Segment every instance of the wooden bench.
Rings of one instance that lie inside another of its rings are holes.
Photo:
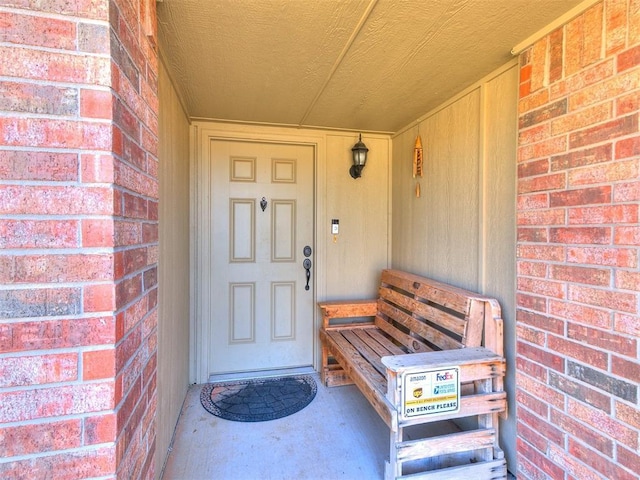
[[[440,479],[506,479],[506,463],[498,442],[498,415],[506,413],[506,394],[503,388],[504,366],[501,310],[496,300],[426,278],[396,270],[383,270],[378,300],[323,302],[318,304],[324,317],[320,334],[322,345],[322,381],[328,387],[355,383],[390,429],[390,456],[385,469],[385,479],[411,478]],[[416,387],[426,380],[428,385],[436,385],[433,392],[450,391],[456,383],[437,384],[437,379],[456,375],[459,379],[458,393],[449,396],[435,395]],[[445,413],[429,411],[436,408]]]

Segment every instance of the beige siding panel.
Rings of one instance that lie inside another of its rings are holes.
[[[424,123],[425,136],[424,143],[430,151],[425,170],[426,188],[421,204],[426,209],[424,219],[427,225],[427,241],[429,257],[426,274],[431,277],[477,291],[478,267],[478,231],[479,219],[477,214],[479,207],[479,132],[477,127],[480,116],[480,90],[476,89],[446,109],[427,119]]]
[[[397,267],[473,290],[478,290],[479,256],[480,164],[479,158],[480,142],[480,88],[476,88],[448,107],[421,121],[419,128],[408,130],[394,140],[394,194],[397,187],[403,190],[394,196],[393,211],[393,232],[402,232],[403,240],[393,239],[393,263]],[[422,139],[424,159],[424,177],[412,179],[413,147],[418,130]],[[416,182],[420,183],[421,196],[417,198],[415,192]]]
[[[515,216],[517,89],[518,75],[516,62],[511,62],[420,119],[393,138],[392,197],[392,267],[423,275],[498,298],[503,310],[507,372],[506,386],[512,414],[502,423],[501,442],[511,470],[515,472],[515,417],[514,413],[515,364]],[[415,139],[419,133],[422,139],[424,160],[424,177],[412,178],[412,162]],[[416,183],[420,183],[421,197],[416,197]]]
[[[190,265],[189,248],[189,122],[182,108],[175,90],[162,63],[159,78],[159,97],[160,101],[159,124],[159,186],[160,190],[159,221],[159,296],[157,390],[158,394],[157,419],[156,477],[159,478],[187,390],[189,373],[189,269]]]
[[[389,139],[369,137],[363,134],[362,140],[369,148],[368,159],[361,178],[353,179],[349,173],[352,155],[351,149],[358,140],[358,134],[328,134],[327,139],[326,219],[330,222],[321,226],[321,236],[325,241],[326,263],[326,294],[324,299],[336,300],[341,299],[368,298],[376,295],[381,270],[388,267],[389,179]],[[339,233],[335,239],[331,233],[331,219],[339,219]]]
[[[393,180],[392,193],[392,262],[396,268],[409,271],[413,269],[417,271],[426,265],[428,258],[426,210],[424,197],[428,194],[427,177],[417,178],[412,178],[412,162],[415,139],[420,132],[419,127],[415,126],[393,139],[392,161],[392,176]],[[419,182],[421,190],[421,197],[417,198],[414,191]],[[430,156],[430,148],[424,148],[424,156]],[[426,137],[421,135],[424,141]]]

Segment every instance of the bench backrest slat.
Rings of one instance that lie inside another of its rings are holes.
[[[429,347],[420,340],[413,337],[397,328],[390,322],[379,315],[375,317],[375,325],[391,337],[401,345],[405,346],[409,352],[416,353],[420,353],[432,351],[433,349]]]
[[[381,283],[395,286],[409,292],[418,297],[423,298],[427,298],[435,303],[464,315],[468,314],[469,303],[468,301],[470,292],[430,279],[406,272],[395,270],[383,270],[381,278]]]
[[[485,309],[490,307],[486,299],[475,293],[412,274],[395,270],[383,270],[379,292],[377,325],[398,340],[411,351],[423,351],[424,346],[434,350],[446,350],[459,348],[480,346],[482,343]],[[394,329],[401,333],[393,334]]]
[[[390,320],[396,323],[396,328],[401,325],[413,332],[415,337],[423,343],[425,339],[428,343],[436,346],[440,349],[445,350],[462,348],[464,346],[460,340],[457,340],[453,337],[443,333],[429,323],[420,319],[414,317],[402,311],[391,304],[381,300],[378,307],[379,313],[388,321]]]
[[[438,324],[445,329],[460,337],[464,336],[465,330],[467,323],[465,319],[434,307],[431,304],[425,303],[418,298],[414,298],[400,292],[391,289],[387,287],[380,287],[379,294],[384,303],[391,303],[413,313],[416,317],[420,317],[424,319],[430,319],[432,323]]]

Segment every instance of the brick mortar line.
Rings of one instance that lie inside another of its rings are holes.
[[[520,165],[537,160],[552,160],[553,157],[561,156],[566,154],[580,152],[589,149],[609,144],[613,146],[621,140],[626,140],[637,137],[640,133],[640,131],[637,131],[603,140],[571,148],[569,144],[569,137],[572,133],[576,133],[588,129],[589,127],[586,128],[561,134],[554,136],[549,136],[537,142],[518,146],[518,151],[524,150],[536,145],[540,145],[551,140],[555,140],[563,138],[567,138],[567,148],[560,152],[545,154],[537,157],[533,157],[522,160],[518,160],[516,164]],[[564,172],[578,168],[584,168],[621,161],[635,159],[636,155],[620,159],[613,158],[609,160],[588,165],[584,165],[570,169],[566,169],[555,171],[550,171],[537,176],[541,176]],[[624,118],[628,116],[639,116],[638,112],[618,118]]]
[[[46,222],[50,223],[63,222],[77,222],[79,229],[83,221],[100,221],[113,220],[113,216],[107,215],[77,214],[59,215],[38,215],[22,214],[20,215],[0,215],[0,221],[29,222]],[[29,251],[41,251],[44,253],[49,253],[55,250],[77,249],[81,248],[86,249],[102,249],[115,248],[110,246],[92,247],[79,245],[75,247],[60,247],[56,248],[44,247],[15,247],[11,249],[4,248],[0,253],[0,257],[7,255],[6,252],[15,250],[16,251],[28,250]],[[78,230],[77,234],[81,234],[81,230]]]
[[[122,96],[121,90],[116,90],[111,87],[115,99],[116,99],[131,112],[141,126],[150,131],[144,118],[139,117],[134,105],[129,102],[127,98]],[[126,77],[121,81],[128,81],[131,85],[131,89],[134,94],[134,101],[139,100],[142,106],[146,107],[146,110],[157,120],[159,117],[159,112],[154,110],[152,106],[147,101],[142,92],[136,92],[130,80]],[[142,78],[142,73],[138,72],[141,78],[140,83],[144,82],[147,86],[151,84],[145,78]],[[150,89],[152,93],[158,93],[152,90]],[[158,132],[155,132],[155,136],[157,137]]]
[[[136,348],[132,354],[116,373],[115,378],[127,370],[127,368],[133,366],[136,358],[140,353],[146,351],[146,341],[152,336],[155,330],[157,336],[157,327],[151,330],[148,335],[144,336],[141,335],[140,345]],[[148,364],[153,355],[158,350],[157,347],[151,350],[148,350],[148,355],[140,357],[145,359],[144,365],[140,365],[141,368],[139,374],[134,377],[141,377],[144,369],[144,366]],[[131,335],[133,328],[126,333],[120,341],[116,343],[114,350],[117,350],[118,346],[124,342],[127,337]],[[142,324],[148,315],[141,318],[135,325]],[[133,382],[127,391],[128,394],[135,385],[135,382]],[[150,380],[142,388],[146,388],[149,384]],[[92,382],[95,383],[101,383],[97,380]],[[122,397],[125,398],[127,395],[123,393]]]
[[[159,202],[159,196],[152,196],[132,190],[129,188],[114,183],[112,185],[116,188],[113,189],[123,193],[126,193],[132,196],[155,202]],[[115,219],[132,219],[136,217],[127,217],[122,215],[114,216]],[[153,220],[147,219],[147,221],[152,222],[158,222],[158,219]],[[148,177],[157,181],[158,179],[154,177]]]
[[[0,359],[17,358],[32,358],[46,356],[58,355],[89,352],[107,350],[113,350],[114,348],[112,343],[105,343],[107,344],[91,345],[80,345],[73,347],[62,347],[58,349],[19,350],[17,350],[12,352],[0,353]],[[3,389],[14,387],[2,387]],[[69,383],[67,382],[56,382],[59,383]],[[50,385],[48,384],[37,384],[40,385]],[[79,360],[81,360],[81,355],[79,355]],[[37,356],[33,354],[37,352]]]
[[[58,154],[96,155],[107,156],[112,156],[113,154],[112,150],[86,149],[72,148],[56,147],[52,146],[38,147],[25,146],[15,145],[17,146],[0,145],[0,151],[13,152],[38,153],[47,154],[47,153]]]
[[[113,118],[108,118],[104,119],[102,118],[86,117],[80,116],[64,115],[48,114],[14,111],[0,110],[0,118],[15,119],[31,119],[46,120],[61,121],[92,124],[109,125],[113,124]],[[80,101],[78,104],[78,115],[80,111]]]
[[[153,352],[157,352],[157,348],[152,350],[143,363],[141,362],[139,374],[133,377],[136,381],[132,382],[127,390],[122,392],[120,402],[113,408],[117,415],[117,413],[122,410],[126,402],[127,398],[136,387],[137,379],[142,379],[144,369],[153,356]],[[144,346],[144,339],[142,339],[140,345],[133,353],[124,365],[116,373],[116,377],[120,376],[124,372],[132,365],[140,350],[142,350]],[[150,376],[146,384],[141,387],[140,397],[137,402],[134,403],[131,412],[135,411],[136,408],[144,398],[143,394],[145,390],[149,390],[152,375]],[[126,425],[131,415],[128,415],[124,425]]]
[[[569,304],[600,310],[604,312],[615,313],[626,315],[637,316],[639,312],[630,312],[626,310],[620,310],[619,308],[615,307],[606,308],[596,304],[585,303],[567,298],[561,298],[551,297],[526,291],[519,290],[515,293],[519,293],[534,297],[540,298],[546,300],[551,299],[565,302]],[[611,288],[601,288],[600,291],[604,293],[614,293],[620,290],[616,289],[612,292]],[[630,295],[638,294],[638,291],[631,291]],[[552,317],[557,319],[570,321],[572,320],[555,317]],[[536,312],[546,316],[552,316],[548,314],[541,312]],[[584,285],[580,285],[589,288],[593,288],[592,286]],[[625,289],[623,293],[628,293]]]
[[[107,60],[111,60],[111,53],[100,53],[83,51],[77,50],[77,45],[75,50],[48,47],[37,45],[7,42],[0,41],[0,48],[9,48],[19,50],[35,51],[60,55],[67,55],[81,58],[85,57],[102,59]],[[77,39],[77,35],[73,38]]]
[[[150,294],[153,290],[158,290],[158,282],[154,286],[146,290],[142,291],[140,295],[136,297],[130,302],[113,311],[113,316],[116,316],[122,313],[125,313],[138,302]],[[158,303],[153,308],[147,309],[146,314],[141,317],[134,325],[136,325],[145,319],[149,317],[149,315],[158,309]],[[119,341],[115,343],[116,347],[118,345],[128,336],[132,329],[130,328],[123,336]]]
[[[606,371],[583,360],[574,357],[568,354],[548,346],[548,341],[550,336],[556,339],[563,340],[584,346],[596,351],[608,354],[609,359],[607,372],[616,375],[609,371],[611,368],[610,361],[613,354],[624,359],[628,358],[633,359],[635,357],[605,349],[608,347],[603,347],[578,339],[562,335],[562,336],[549,331],[538,329],[527,324],[527,327],[542,333],[546,336],[544,345],[533,343],[523,338],[519,338],[518,342],[549,352],[552,352],[565,359],[576,362],[600,371]],[[621,337],[634,339],[634,337],[624,334],[619,334]],[[603,330],[602,333],[612,334],[612,330]],[[525,356],[530,362],[539,363],[535,360]],[[552,368],[541,364],[540,365],[546,368]]]
[[[112,319],[116,316],[112,310],[107,311],[91,312],[65,315],[58,315],[46,317],[41,316],[35,317],[22,317],[0,318],[0,325],[16,325],[28,323],[34,323],[57,322],[65,321],[72,322],[87,320],[91,320],[98,321],[104,319]],[[71,349],[75,347],[67,347]]]
[[[89,412],[80,415],[76,413],[63,416],[58,416],[44,417],[36,419],[24,420],[7,423],[0,423],[0,429],[15,427],[28,427],[34,425],[38,425],[64,421],[73,420],[84,420],[98,416],[102,416],[106,414],[113,414],[115,410],[103,410],[105,411]]]
[[[150,375],[146,383],[141,387],[140,396],[137,402],[134,403],[131,410],[131,414],[127,416],[123,426],[126,426],[129,422],[131,415],[136,409],[136,408],[145,398],[144,392],[149,390],[152,379],[152,375]],[[129,393],[135,388],[136,382],[133,382],[127,392],[123,392],[121,400],[119,404],[115,406],[114,410],[117,414],[124,406]],[[123,372],[136,356],[138,350],[136,350],[136,354],[132,355],[129,362],[123,366],[118,374]],[[142,365],[139,374],[134,377],[137,379],[142,379],[144,367]],[[157,348],[151,351],[150,353],[157,352]],[[153,355],[151,353],[147,360],[151,359]],[[142,423],[140,423],[136,428],[142,427]],[[157,368],[153,371],[157,372]],[[148,362],[144,365],[148,364]]]
[[[85,286],[106,285],[112,284],[117,285],[138,275],[144,273],[157,267],[158,263],[154,262],[127,274],[117,279],[96,279],[82,280],[74,282],[53,282],[49,283],[31,282],[24,282],[9,284],[0,284],[0,292],[4,291],[27,290],[45,289],[49,290],[51,289],[58,290],[68,288],[81,288]],[[149,291],[157,286],[157,282],[156,284],[145,292]],[[28,253],[19,256],[28,256]]]
[[[0,258],[10,256],[14,257],[37,256],[54,256],[71,255],[75,256],[82,255],[90,256],[101,255],[113,255],[114,251],[114,247],[90,247],[76,246],[78,247],[48,249],[46,248],[37,248],[31,249],[27,248],[3,249]],[[38,281],[32,284],[37,285]],[[63,283],[57,283],[57,285],[61,285]],[[105,282],[108,280],[103,280],[101,281]],[[70,283],[77,283],[75,282],[67,282]],[[3,287],[0,284],[0,289]]]
[[[156,241],[152,243],[143,243],[128,245],[123,246],[123,245],[118,246],[114,247],[114,253],[117,253],[135,249],[140,248],[155,247],[159,245],[159,241]]]
[[[159,189],[158,187],[158,192],[152,193],[134,190],[129,186],[120,184],[130,178],[125,174],[116,179],[117,175],[114,171],[114,183],[112,183],[113,189],[115,191],[139,198],[150,200],[157,202],[159,199]],[[149,174],[144,174],[146,180],[151,181],[151,186],[157,185],[159,186],[159,178]],[[114,218],[131,218],[124,215],[118,215]],[[139,185],[133,185],[133,187],[139,187]]]
[[[152,308],[148,308],[145,312],[136,322],[132,324],[131,328],[124,333],[123,337],[114,344],[115,347],[123,343],[126,338],[131,334],[131,332],[135,326],[141,324],[152,314],[158,310],[158,304]],[[122,313],[125,313],[138,302],[142,300],[146,296],[154,289],[158,289],[156,284],[154,287],[148,290],[143,292],[140,296],[137,297],[124,308],[118,309],[116,314],[113,316],[116,316]],[[157,330],[157,325],[150,332]],[[149,335],[143,338],[148,338],[150,334]]]
[[[158,177],[153,176],[149,173],[142,170],[134,164],[125,159],[119,154],[112,153],[114,159],[119,161],[119,162],[123,163],[128,167],[137,172],[140,173],[153,180],[158,181]],[[128,189],[124,186],[116,183],[113,184],[117,187],[120,187],[120,189]],[[150,153],[143,149],[141,145],[137,144],[143,151],[146,156]],[[114,175],[115,177],[115,170]]]
[[[519,147],[533,145],[549,139],[562,137],[577,132],[611,122],[621,118],[638,114],[638,112],[627,112],[620,114],[616,114],[613,110],[611,116],[606,119],[594,123],[590,123],[582,126],[554,134],[550,132],[542,140],[520,144]],[[559,120],[566,119],[566,117],[579,114],[583,110],[587,110],[599,106],[604,105],[608,103],[615,107],[615,101],[629,94],[618,97],[613,97],[602,101],[598,103],[591,104],[580,109],[570,111],[566,113],[534,124],[519,130],[519,133],[527,133],[542,126],[549,125],[550,128],[554,122]],[[550,156],[555,156],[560,154],[554,154]]]
[[[623,337],[632,337],[631,335],[623,333],[613,329],[613,327],[607,330],[602,330],[602,327],[597,327],[591,323],[586,323],[579,320],[561,317],[550,314],[543,314],[543,316],[565,323],[570,323],[580,327],[592,328],[596,328],[605,333],[616,334]],[[560,337],[556,333],[550,330],[522,321],[518,323],[529,329],[546,335],[548,334],[565,339],[570,340],[570,338],[564,336]],[[518,339],[526,343],[531,343],[524,339]],[[600,310],[594,307],[593,310]]]
[[[63,187],[82,188],[111,188],[115,185],[111,182],[84,182],[81,180],[63,180],[59,181],[51,180],[20,180],[4,179],[0,181],[0,186],[36,187],[58,187],[65,188]],[[0,214],[0,218],[4,217],[7,214]],[[78,162],[77,167],[81,167]],[[55,216],[55,214],[51,214],[50,216]]]
[[[54,290],[77,289],[81,290],[84,286],[107,285],[112,283],[116,284],[116,282],[101,279],[99,280],[89,280],[73,284],[69,283],[49,283],[45,284],[39,283],[27,283],[5,284],[0,285],[0,292],[11,291],[47,290]],[[98,314],[102,312],[88,312],[84,313],[56,315],[44,317],[8,317],[11,318],[23,318],[27,321],[32,318],[55,319],[53,318],[68,319],[74,318],[72,319],[83,318],[79,316],[89,314],[89,318],[102,317],[105,315],[94,315],[94,313]],[[108,312],[113,313],[110,309]],[[2,320],[0,317],[0,323]]]
[[[608,209],[614,208],[620,206],[638,206],[638,201],[631,201],[597,203],[581,204],[569,206],[529,208],[516,211],[520,214],[531,212],[538,213],[559,210],[580,210],[597,208]],[[589,228],[595,226],[611,226],[636,225],[638,222],[622,223],[564,223],[560,224],[530,223],[515,225],[519,229],[562,228],[585,227]],[[519,243],[529,245],[533,245],[546,244],[546,242],[538,242],[521,240]],[[522,194],[521,197],[534,196],[540,193],[533,193],[531,194]]]
[[[35,187],[40,188],[45,187],[74,188],[94,189],[96,188],[117,190],[135,197],[155,202],[159,200],[158,196],[153,196],[147,195],[114,183],[107,183],[103,182],[97,183],[93,183],[78,181],[44,181],[30,180],[26,181],[18,180],[0,180],[0,186]],[[58,217],[63,218],[67,218],[71,216],[108,217],[119,220],[126,219],[136,220],[137,219],[149,222],[158,222],[158,219],[151,219],[140,217],[129,217],[120,215],[116,216],[107,214],[93,214],[89,213],[85,214],[81,213],[77,214],[57,214],[43,215],[24,213],[26,214],[0,214],[0,218],[16,217],[16,218],[41,216],[42,217],[54,218]],[[149,178],[155,179],[154,176]]]
[[[637,271],[639,266],[622,266],[597,263],[583,263],[569,262],[568,260],[556,261],[547,261],[540,259],[525,257],[518,257],[516,261],[521,261],[552,266],[559,266],[576,267],[602,269],[618,269],[626,271]],[[596,245],[590,244],[577,244],[570,245],[566,248],[585,248],[597,250],[605,249],[608,250],[616,249],[627,250],[637,250],[640,246],[632,245],[624,245],[600,244]],[[521,274],[517,277],[537,279],[552,279],[545,273],[544,277],[526,274]],[[527,246],[537,246],[541,244],[527,244]],[[620,227],[626,227],[630,224],[621,224]],[[552,244],[556,246],[561,244]],[[546,246],[547,244],[542,244]]]
[[[107,92],[112,92],[113,88],[110,86],[88,83],[74,83],[55,80],[43,80],[19,77],[1,76],[0,74],[0,82],[18,84],[46,86],[54,86],[62,88],[76,89]]]
[[[551,422],[550,418],[540,416],[539,414],[525,405],[519,404],[519,407],[524,409],[531,415],[545,422],[552,426],[554,426]],[[525,420],[519,417],[518,420],[529,425],[531,425],[525,421]],[[549,405],[550,409],[554,408],[553,405]],[[534,430],[535,432],[540,434],[541,433],[536,430]],[[562,413],[566,413],[564,412],[556,409],[556,410],[561,412]]]
[[[554,372],[576,383],[602,393],[617,401],[624,402],[634,406],[630,401],[616,395],[601,387],[589,383],[577,377],[570,375],[565,371],[560,371],[539,362],[529,357],[524,357],[530,362],[551,372]],[[584,366],[622,382],[632,385],[636,385],[632,379],[613,373],[610,369],[604,370],[594,366],[585,361],[577,359],[566,354],[546,347],[541,347],[536,344],[531,345],[539,347],[539,349],[548,353],[553,353],[563,358],[563,361],[569,361],[579,365]],[[554,390],[555,388],[548,385],[548,383],[543,383],[534,377],[529,377]],[[577,398],[564,391],[556,390],[562,394],[573,398]],[[583,346],[592,347],[590,344],[585,344],[581,342],[574,342]],[[620,355],[620,358],[633,358]],[[596,346],[593,350],[599,350]],[[611,363],[610,358],[608,363]],[[605,353],[612,353],[607,351]]]
[[[77,386],[82,387],[92,385],[105,385],[114,384],[115,380],[115,377],[91,380],[82,379],[82,370],[78,369],[79,379],[61,382],[55,382],[43,384],[42,383],[24,386],[4,387],[0,387],[0,394],[8,393],[31,392],[41,390],[59,389],[60,388]],[[94,412],[85,412],[88,414],[92,414]],[[51,418],[46,416],[40,418]],[[77,413],[73,415],[82,415]],[[103,410],[107,412],[111,410]]]
[[[518,278],[529,279],[535,281],[542,281],[570,286],[575,286],[591,288],[595,290],[604,290],[609,291],[613,288],[626,292],[634,292],[640,295],[640,290],[635,290],[631,288],[623,288],[615,287],[615,285],[602,285],[591,283],[567,280],[550,277],[537,277],[526,275],[519,275]],[[602,266],[594,264],[561,263],[559,264],[551,264],[566,267],[573,267],[593,269],[608,271],[613,274],[621,270],[625,273],[638,273],[639,271],[637,267],[628,267]],[[548,298],[556,299],[558,298],[548,295],[538,294]],[[612,275],[611,280],[613,284],[617,275]],[[528,290],[517,290],[523,292]]]
[[[632,94],[640,90],[640,89],[627,91],[623,94],[613,97],[609,97],[600,101],[587,105],[579,109],[567,111],[566,113],[560,114],[553,117],[547,118],[527,126],[519,128],[519,133],[527,133],[532,129],[550,124],[558,120],[566,119],[566,117],[575,116],[583,110],[590,110],[610,103],[612,107],[616,107],[616,101]],[[548,139],[559,137],[578,131],[594,127],[602,123],[607,123],[630,116],[639,115],[637,110],[617,114],[612,110],[610,117],[604,120],[601,120],[596,123],[590,123],[561,132],[554,134],[550,133],[544,137]],[[529,112],[527,112],[519,117],[519,121],[523,119]]]
[[[66,20],[72,23],[83,23],[109,26],[110,24],[109,20],[101,20],[82,17],[69,14],[67,15],[49,11],[43,11],[24,8],[24,9],[16,7],[4,6],[0,6],[0,12],[6,12],[46,19]],[[106,13],[108,17],[108,11]]]
[[[116,442],[109,442],[95,445],[84,445],[67,449],[59,450],[53,450],[45,452],[35,452],[30,454],[11,457],[0,457],[0,464],[16,462],[28,461],[67,454],[78,454],[78,453],[104,450],[106,448],[113,448],[115,453]],[[113,479],[112,475],[107,476],[97,477],[90,477],[90,480]]]

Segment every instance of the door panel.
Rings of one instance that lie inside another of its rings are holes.
[[[255,262],[255,201],[252,199],[230,199],[230,224],[229,228],[230,262],[234,263],[239,262]]]
[[[271,229],[273,236],[271,240],[272,250],[271,262],[295,262],[295,240],[296,226],[295,224],[296,218],[295,214],[296,200],[274,200],[272,203],[272,219],[273,223]]]
[[[313,170],[314,150],[310,146],[211,140],[209,149],[212,177],[211,203],[212,219],[212,314],[210,320],[210,374],[307,366],[313,364],[313,289],[306,292],[303,249],[307,245],[313,246]]]

